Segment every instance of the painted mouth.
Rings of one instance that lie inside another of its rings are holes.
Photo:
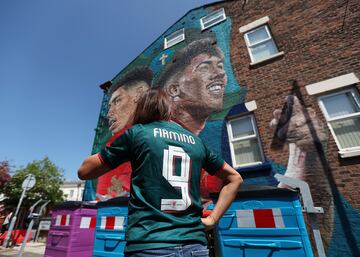
[[[109,118],[108,123],[109,125],[109,129],[112,130],[116,123],[116,119],[112,118]]]
[[[218,82],[214,82],[207,86],[207,90],[211,93],[214,93],[219,94],[223,93],[224,89],[224,83],[217,81]]]

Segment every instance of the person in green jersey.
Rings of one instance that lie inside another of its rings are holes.
[[[132,167],[132,172],[126,240],[125,256],[129,257],[168,256],[180,257],[201,256],[208,256],[208,251],[206,245],[205,229],[212,228],[230,205],[235,197],[242,180],[241,175],[218,156],[210,151],[200,138],[182,127],[181,125],[171,121],[171,110],[167,96],[162,90],[150,90],[140,99],[134,115],[133,126],[99,153],[88,157],[79,168],[78,175],[80,179],[94,179],[125,162],[130,160]],[[201,219],[202,211],[199,183],[202,167],[211,175],[219,176],[224,182],[218,201],[210,216]]]

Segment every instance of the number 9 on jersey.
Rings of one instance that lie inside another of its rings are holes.
[[[180,147],[173,146],[169,146],[169,149],[164,149],[163,163],[163,167],[162,174],[169,183],[175,188],[181,190],[182,199],[161,199],[161,211],[183,211],[187,209],[191,204],[191,199],[189,193],[189,181],[190,177],[191,161],[189,155]],[[179,158],[181,165],[181,171],[180,175],[175,175],[175,165],[179,163]]]

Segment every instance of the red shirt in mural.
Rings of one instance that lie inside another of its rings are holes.
[[[99,195],[110,197],[110,198],[118,196],[123,195],[130,192],[130,186],[131,174],[132,170],[130,161],[125,163],[110,171],[98,178],[98,182],[97,187],[96,194]],[[110,145],[116,138],[124,133],[131,126],[127,126],[116,133],[108,140],[107,145]]]

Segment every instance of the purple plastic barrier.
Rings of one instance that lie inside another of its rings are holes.
[[[46,248],[44,257],[91,257],[93,250],[97,210],[95,205],[83,202],[73,202],[65,202],[57,206],[53,209],[52,216],[51,225],[47,240]]]

